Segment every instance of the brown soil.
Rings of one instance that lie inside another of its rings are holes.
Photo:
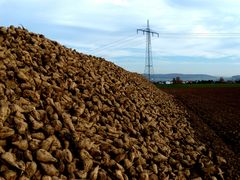
[[[240,99],[240,88],[193,88],[179,89],[173,88],[175,89],[161,89],[175,96],[176,101],[184,107],[186,108],[190,116],[189,120],[192,126],[195,130],[198,137],[201,141],[205,143],[217,154],[224,157],[228,162],[224,170],[226,176],[230,179],[240,179],[240,168],[239,164],[240,160],[240,113],[239,109]]]

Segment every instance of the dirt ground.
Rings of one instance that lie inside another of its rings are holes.
[[[228,162],[224,168],[225,174],[226,179],[240,179],[240,111],[239,107],[240,103],[240,88],[167,88],[162,90],[175,96],[176,101],[183,107],[187,110],[190,116],[189,120],[193,128],[194,128],[199,139],[206,144],[217,154],[224,157]]]

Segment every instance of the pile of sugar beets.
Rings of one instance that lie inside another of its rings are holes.
[[[41,179],[45,180],[56,179],[147,179],[160,180],[175,179],[224,179],[224,174],[220,167],[227,162],[224,158],[217,156],[194,137],[194,132],[187,120],[187,113],[182,111],[175,103],[171,96],[157,89],[140,75],[128,72],[121,68],[101,58],[83,54],[65,47],[54,41],[48,40],[42,35],[32,33],[21,27],[0,27],[0,180],[7,179]]]

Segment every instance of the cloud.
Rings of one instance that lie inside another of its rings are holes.
[[[165,0],[165,2],[175,7],[191,8],[197,8],[195,9],[210,7],[210,6],[212,7],[216,2],[216,0],[210,0],[212,1],[204,0],[180,0],[182,1],[176,0]]]
[[[0,0],[0,4],[2,4],[8,1],[6,0]]]
[[[96,3],[101,4],[111,4],[119,6],[125,6],[129,5],[129,4],[128,0],[95,0]]]

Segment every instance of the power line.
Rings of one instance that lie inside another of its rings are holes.
[[[106,49],[112,52],[119,50],[126,51],[128,50],[129,51],[132,49],[139,49],[138,47],[142,46],[142,43],[139,43],[143,40],[139,41],[135,41],[134,44],[130,44],[134,47],[128,48],[126,48],[127,47],[123,44],[122,46],[118,47],[112,47],[112,49]],[[107,56],[105,51],[104,50],[102,51],[96,52],[95,54],[99,55],[97,56],[101,56],[103,57]],[[122,48],[123,46],[124,48]]]
[[[240,33],[235,33],[231,32],[221,33],[220,32],[214,33],[203,33],[205,32],[199,33],[187,33],[179,32],[181,33],[167,32],[160,32],[161,36],[160,38],[167,39],[189,39],[201,39],[201,38],[205,39],[224,38],[240,38]],[[136,39],[136,35],[131,35],[126,37],[125,37],[103,45],[100,47],[92,49],[89,50],[89,53],[96,53],[101,52],[105,50],[114,48],[119,47],[123,47],[121,46],[126,45],[131,41],[135,41]],[[149,30],[151,31],[150,27]]]
[[[132,36],[134,35],[132,35],[122,38],[119,39],[108,43],[103,44],[105,45],[100,45],[102,46],[97,48],[91,49],[89,50],[93,52],[95,51],[98,51],[100,49],[107,48],[107,47],[116,45],[126,41],[129,41],[136,38],[136,35]]]
[[[112,49],[117,48],[126,47],[126,45],[131,45],[132,44],[133,45],[137,43],[143,41],[140,39],[134,38],[136,39],[132,39],[129,41],[127,41],[120,43],[108,46],[100,49],[99,47],[99,50],[95,51],[94,53],[102,52],[103,51]]]
[[[240,38],[240,33],[228,32],[213,32],[209,33],[205,32],[195,33],[173,32],[161,32],[159,33],[153,32],[150,28],[148,23],[148,27],[145,29],[140,29],[136,30],[139,32],[140,30],[144,35],[146,32],[146,51],[145,62],[146,60],[145,69],[145,73],[148,74],[148,78],[151,79],[150,74],[153,73],[152,53],[151,46],[151,37],[153,38],[157,36],[153,36],[154,34],[159,36],[160,33],[161,35],[161,40],[162,38],[169,39],[207,39],[226,38],[230,38],[228,39],[236,38]],[[139,47],[141,44],[141,39],[139,39],[137,35],[129,35],[131,36],[126,36],[111,42],[107,43],[96,48],[92,49],[89,50],[91,54],[103,54],[105,57],[106,51],[110,51],[123,50],[123,51],[130,50],[130,48],[127,49],[125,48],[130,46]],[[149,32],[149,36],[148,38],[148,34]],[[160,52],[162,51],[157,51]]]
[[[161,36],[161,38],[240,38],[240,33],[219,33],[221,32],[217,33],[203,33],[205,32],[199,33],[174,33],[164,32],[160,32]]]

